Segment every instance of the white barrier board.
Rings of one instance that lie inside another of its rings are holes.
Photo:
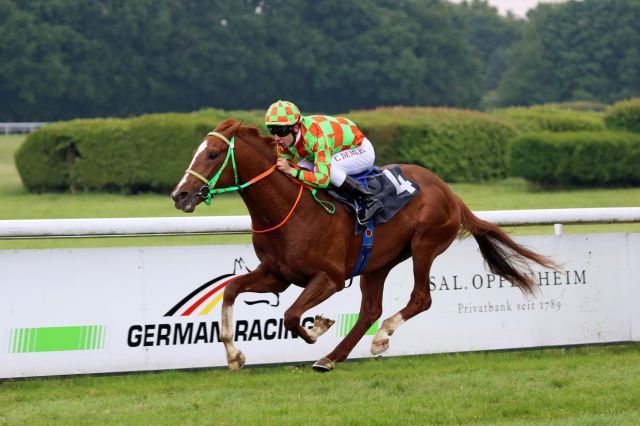
[[[631,321],[631,340],[636,341],[640,341],[640,234],[630,234],[628,237],[628,254],[628,269],[629,273],[628,280],[630,283],[630,293],[629,300],[631,305],[630,309]]]
[[[0,251],[0,378],[222,366],[226,365],[224,349],[219,337],[221,297],[226,281],[259,264],[251,246],[222,246],[68,249]],[[519,290],[486,270],[474,239],[458,241],[436,260],[429,280],[433,297],[433,308],[402,325],[391,338],[386,356],[640,340],[640,237],[637,233],[563,236],[521,237],[516,240],[562,263],[561,273],[534,268],[542,292],[535,298],[526,299]],[[242,294],[236,302],[234,315],[237,346],[246,354],[248,364],[313,361],[329,353],[347,333],[356,318],[360,302],[359,282],[355,279],[353,285],[307,313],[302,321],[309,326],[315,314],[323,314],[337,322],[315,345],[308,345],[283,328],[282,315],[302,291],[293,285],[278,298],[272,294]],[[372,336],[379,323],[405,306],[413,286],[411,259],[395,267],[386,282],[382,317],[351,353],[351,358],[369,357]]]

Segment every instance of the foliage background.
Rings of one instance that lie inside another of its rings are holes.
[[[640,185],[640,135],[634,133],[605,131],[601,132],[528,133],[521,136],[513,143],[511,153],[511,166],[515,175],[522,176],[531,181],[548,186],[560,185],[571,186],[627,186]]]
[[[191,157],[194,145],[225,118],[232,117],[254,125],[261,123],[263,115],[246,111],[228,111],[208,109],[190,114],[153,114],[130,119],[107,119],[75,120],[51,124],[31,133],[16,154],[16,166],[26,189],[32,192],[67,191],[104,191],[134,193],[145,191],[168,192],[178,181]],[[429,168],[449,182],[483,181],[506,177],[508,173],[508,152],[510,139],[517,134],[512,126],[489,115],[474,111],[437,108],[402,108],[398,107],[358,111],[348,114],[376,144],[376,164],[404,163],[417,164]]]
[[[305,111],[332,113],[394,105],[474,108],[582,100],[611,102],[640,94],[640,3],[636,0],[589,0],[539,5],[526,20],[501,16],[483,0],[455,4],[440,0],[316,0],[152,0],[87,2],[83,0],[0,0],[0,121],[49,121],[88,117],[124,117],[156,112],[187,112],[209,107],[225,109],[263,109],[277,98],[293,99]]]

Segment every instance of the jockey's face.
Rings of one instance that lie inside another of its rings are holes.
[[[284,136],[281,136],[277,134],[273,134],[273,136],[278,145],[284,148],[288,148],[294,143],[295,139],[295,135],[299,130],[299,124],[297,124],[292,127],[293,131]]]

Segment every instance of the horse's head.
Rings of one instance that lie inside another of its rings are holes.
[[[222,187],[232,185],[234,178],[234,170],[235,164],[230,164],[230,154],[233,154],[233,145],[235,141],[235,135],[241,126],[240,122],[230,119],[221,123],[214,131],[209,133],[194,152],[192,160],[184,175],[172,192],[171,196],[175,203],[176,208],[188,213],[193,212],[197,205],[208,198],[209,190],[212,184],[212,179],[216,180],[213,184]]]

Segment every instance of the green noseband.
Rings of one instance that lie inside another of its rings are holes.
[[[241,190],[250,184],[250,181],[240,186],[238,179],[238,175],[234,153],[235,141],[235,136],[230,139],[217,132],[213,131],[206,135],[209,136],[216,136],[225,142],[229,147],[224,161],[221,167],[213,177],[209,180],[199,173],[191,169],[187,169],[185,172],[194,176],[205,183],[206,187],[201,188],[206,191],[206,194],[201,192],[200,195],[204,200],[204,204],[211,205],[212,197],[216,194]],[[215,189],[215,186],[221,175],[228,164],[230,159],[233,167],[235,186]]]

